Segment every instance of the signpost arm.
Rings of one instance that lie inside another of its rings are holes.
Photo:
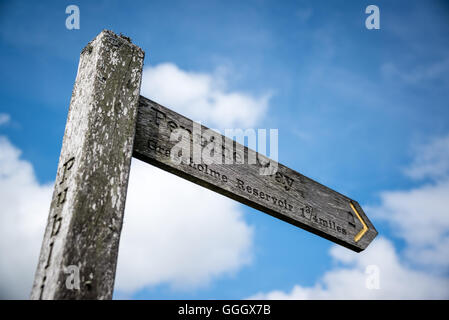
[[[279,163],[272,166],[268,158],[231,139],[216,132],[213,140],[204,135],[209,129],[153,101],[141,96],[139,102],[134,150],[134,157],[249,206],[323,237],[357,252],[364,250],[377,235],[377,231],[357,202]],[[218,161],[206,163],[201,159],[195,160],[191,151],[197,148],[204,154],[205,146],[214,145],[214,153],[219,150]],[[184,160],[179,156],[178,139],[173,135],[175,128],[185,131],[187,146]],[[261,169],[268,169],[267,164],[276,171],[261,175]],[[249,154],[256,154],[252,164],[249,158]],[[244,164],[236,160],[244,160]],[[206,145],[203,141],[208,141]]]
[[[122,225],[133,145],[144,54],[140,48],[130,42],[129,38],[117,35],[110,31],[104,30],[86,46],[81,53],[77,76],[72,94],[51,206],[31,295],[31,299],[112,299],[120,235]]]

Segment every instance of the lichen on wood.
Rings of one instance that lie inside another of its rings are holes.
[[[72,95],[49,216],[31,295],[31,299],[111,299],[113,290],[120,235],[122,224],[134,138],[137,111],[142,72],[144,53],[139,47],[131,43],[129,38],[119,36],[108,30],[104,30],[82,50],[76,79]],[[79,271],[79,289],[69,288],[66,284],[68,274],[64,271],[70,266],[76,266]]]

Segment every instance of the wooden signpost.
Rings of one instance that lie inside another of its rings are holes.
[[[358,252],[366,248],[378,233],[357,202],[308,178],[301,174],[276,162],[272,174],[261,174],[261,170],[268,166],[269,159],[243,146],[227,137],[219,135],[222,157],[220,163],[195,163],[193,156],[180,163],[172,160],[171,151],[179,141],[170,138],[175,130],[180,128],[187,131],[192,152],[195,145],[200,145],[199,150],[203,150],[209,142],[206,138],[194,140],[195,122],[148,99],[141,96],[139,102],[134,150],[133,156],[186,179],[290,223]],[[247,162],[252,152],[257,160],[253,165]],[[202,135],[208,128],[201,126],[201,132],[196,133]]]
[[[32,299],[108,299],[112,298],[120,235],[125,204],[131,156],[137,158],[219,193],[358,252],[364,250],[378,233],[357,202],[306,177],[220,134],[212,131],[167,108],[139,95],[144,53],[127,38],[105,30],[83,49],[71,101],[51,207],[31,296]],[[66,280],[74,269],[79,281],[75,287]]]

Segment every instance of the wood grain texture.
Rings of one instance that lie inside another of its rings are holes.
[[[144,52],[127,38],[105,30],[86,46],[81,53],[77,76],[72,95],[49,216],[31,295],[31,299],[112,299],[119,242],[127,189],[142,71]],[[70,266],[78,268],[80,279],[80,289],[66,286],[67,278],[72,275]]]
[[[257,154],[258,162],[250,164],[246,160],[244,164],[228,164],[224,162],[226,158],[235,160],[240,157],[246,159],[253,151],[235,142],[234,149],[223,148],[223,162],[208,164],[197,162],[175,163],[170,156],[170,152],[177,141],[170,141],[170,137],[179,127],[194,133],[193,122],[189,119],[142,96],[140,96],[133,156],[148,163],[259,210],[346,247],[357,252],[364,250],[378,233],[357,202],[281,164],[277,164],[277,171],[269,175],[262,175],[260,170],[267,162],[267,158]],[[363,224],[357,215],[365,222],[368,229],[358,241],[354,240],[363,228]],[[233,143],[231,139],[220,135],[223,147]],[[189,134],[190,144],[194,145],[193,134]],[[201,126],[203,132],[209,128]],[[238,146],[242,148],[243,153],[239,152]]]

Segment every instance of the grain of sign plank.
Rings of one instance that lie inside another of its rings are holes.
[[[357,202],[281,164],[276,164],[278,170],[269,175],[260,175],[260,168],[270,160],[258,153],[256,163],[236,163],[230,164],[225,162],[208,164],[196,161],[186,161],[179,163],[173,162],[169,152],[178,141],[170,138],[174,129],[181,128],[189,132],[190,142],[193,146],[195,133],[193,121],[163,106],[140,95],[133,153],[134,157],[240,202],[318,235],[357,252],[364,250],[378,233]],[[234,160],[238,158],[248,159],[248,154],[256,152],[220,134],[222,141],[223,159],[232,155]],[[200,125],[201,133],[209,128]],[[203,140],[202,147],[211,140]]]

